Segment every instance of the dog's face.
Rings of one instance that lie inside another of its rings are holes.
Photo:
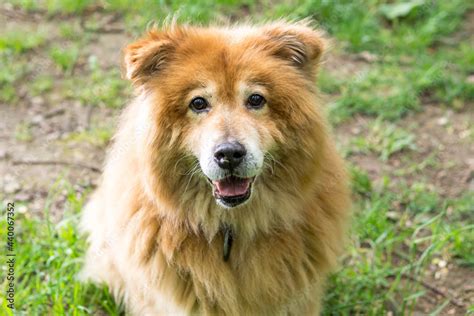
[[[272,125],[266,109],[266,97],[268,93],[262,85],[246,80],[236,82],[236,86],[225,86],[214,79],[210,79],[206,83],[202,82],[202,86],[190,92],[188,105],[191,128],[187,143],[187,147],[198,159],[201,170],[211,184],[214,196],[220,205],[227,207],[233,207],[245,202],[250,198],[252,191],[252,183],[262,170],[265,155],[271,148],[274,143],[276,128]]]
[[[154,101],[152,110],[154,122],[163,133],[167,146],[176,146],[183,156],[192,156],[196,159],[186,167],[192,172],[196,168],[210,184],[210,191],[221,206],[229,208],[241,205],[251,198],[255,179],[266,169],[267,163],[283,144],[287,146],[303,146],[291,142],[291,134],[307,122],[304,116],[313,111],[299,108],[307,105],[308,91],[312,91],[312,81],[323,46],[321,36],[305,25],[280,23],[256,28],[219,29],[180,27],[175,26],[163,31],[152,31],[143,39],[129,46],[126,51],[125,60],[127,75],[141,92],[152,96]]]

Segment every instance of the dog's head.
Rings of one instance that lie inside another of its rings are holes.
[[[304,142],[298,143],[314,121],[311,117],[317,115],[312,101],[314,89],[313,80],[324,45],[322,36],[304,23],[289,23],[279,22],[258,27],[241,26],[218,28],[205,28],[173,25],[161,30],[152,30],[142,39],[128,46],[125,51],[125,65],[126,77],[132,81],[138,93],[150,96],[153,109],[148,111],[158,132],[152,137],[160,139],[156,149],[158,156],[167,152],[179,153],[174,162],[188,169],[188,174],[197,170],[210,185],[209,190],[220,205],[228,208],[241,205],[251,198],[253,186],[260,185],[254,180],[272,165],[268,163],[282,148],[305,146]]]

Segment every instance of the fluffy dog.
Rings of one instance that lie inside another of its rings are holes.
[[[152,29],[143,38],[125,48],[124,59],[126,77],[132,81],[136,94],[134,100],[124,111],[107,160],[101,183],[84,211],[82,222],[89,244],[83,275],[96,282],[105,284],[133,315],[315,315],[319,313],[326,276],[334,266],[343,246],[344,234],[349,207],[349,194],[343,163],[336,151],[317,97],[314,82],[325,41],[322,35],[306,23],[287,23],[282,21],[258,26],[244,25],[217,27],[198,27],[173,23],[161,29]]]

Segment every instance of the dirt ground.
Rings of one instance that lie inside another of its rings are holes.
[[[103,107],[89,107],[68,98],[60,91],[60,83],[45,95],[31,97],[27,90],[27,80],[18,86],[21,97],[15,104],[0,104],[0,190],[8,197],[16,201],[28,202],[28,212],[40,216],[51,188],[58,179],[64,178],[71,182],[78,191],[96,183],[107,147],[84,141],[66,141],[68,134],[89,129],[98,124],[114,127],[120,111]],[[409,114],[397,124],[416,135],[416,150],[396,154],[385,162],[381,162],[374,153],[352,154],[347,158],[354,164],[367,171],[371,179],[376,182],[384,175],[410,183],[422,180],[432,185],[442,197],[457,197],[463,192],[474,191],[474,147],[471,134],[474,123],[474,104],[470,104],[460,111],[446,110],[442,104],[424,104],[421,112]],[[120,67],[120,49],[134,38],[130,35],[119,30],[123,28],[119,20],[108,26],[118,30],[111,32],[99,32],[92,34],[92,38],[83,51],[73,72],[80,77],[88,56],[95,55],[103,68]],[[451,267],[446,274],[429,276],[429,284],[454,298],[464,306],[474,303],[474,271],[459,267]],[[34,30],[39,23],[54,35],[49,36],[48,41],[60,40],[55,36],[54,21],[39,14],[31,16],[0,5],[0,25],[27,30]],[[335,53],[327,55],[327,62],[322,66],[336,75],[342,76],[353,75],[371,66],[369,61],[363,60],[359,56]],[[369,132],[367,126],[371,118],[357,115],[335,128],[336,137],[341,146],[348,145],[353,137],[365,135]],[[36,49],[28,53],[32,63],[38,65],[44,72],[53,73],[57,82],[61,81],[61,76],[52,64],[48,63],[44,51]],[[420,302],[419,313],[430,310],[431,306],[438,304],[444,298],[432,291],[432,295],[427,296]],[[18,126],[30,125],[31,141],[20,141],[16,135]],[[59,219],[64,199],[58,198],[52,206],[52,212]],[[422,167],[407,174],[399,174],[399,170],[406,169],[415,164]],[[455,306],[448,306],[446,314],[458,314],[461,309]],[[59,17],[74,23],[80,24],[78,19],[73,17]],[[433,157],[435,164],[425,164],[428,157]],[[105,20],[112,18],[104,15]]]

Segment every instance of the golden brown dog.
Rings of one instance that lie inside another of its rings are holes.
[[[195,27],[172,24],[160,30],[153,29],[141,39],[126,48],[124,61],[127,78],[133,82],[136,94],[134,101],[125,109],[108,158],[101,183],[84,212],[82,225],[90,243],[83,275],[99,283],[105,283],[133,315],[314,315],[319,313],[325,278],[334,266],[342,248],[349,205],[349,196],[343,164],[335,149],[315,91],[314,79],[325,43],[323,36],[305,23],[276,22],[258,26]]]

